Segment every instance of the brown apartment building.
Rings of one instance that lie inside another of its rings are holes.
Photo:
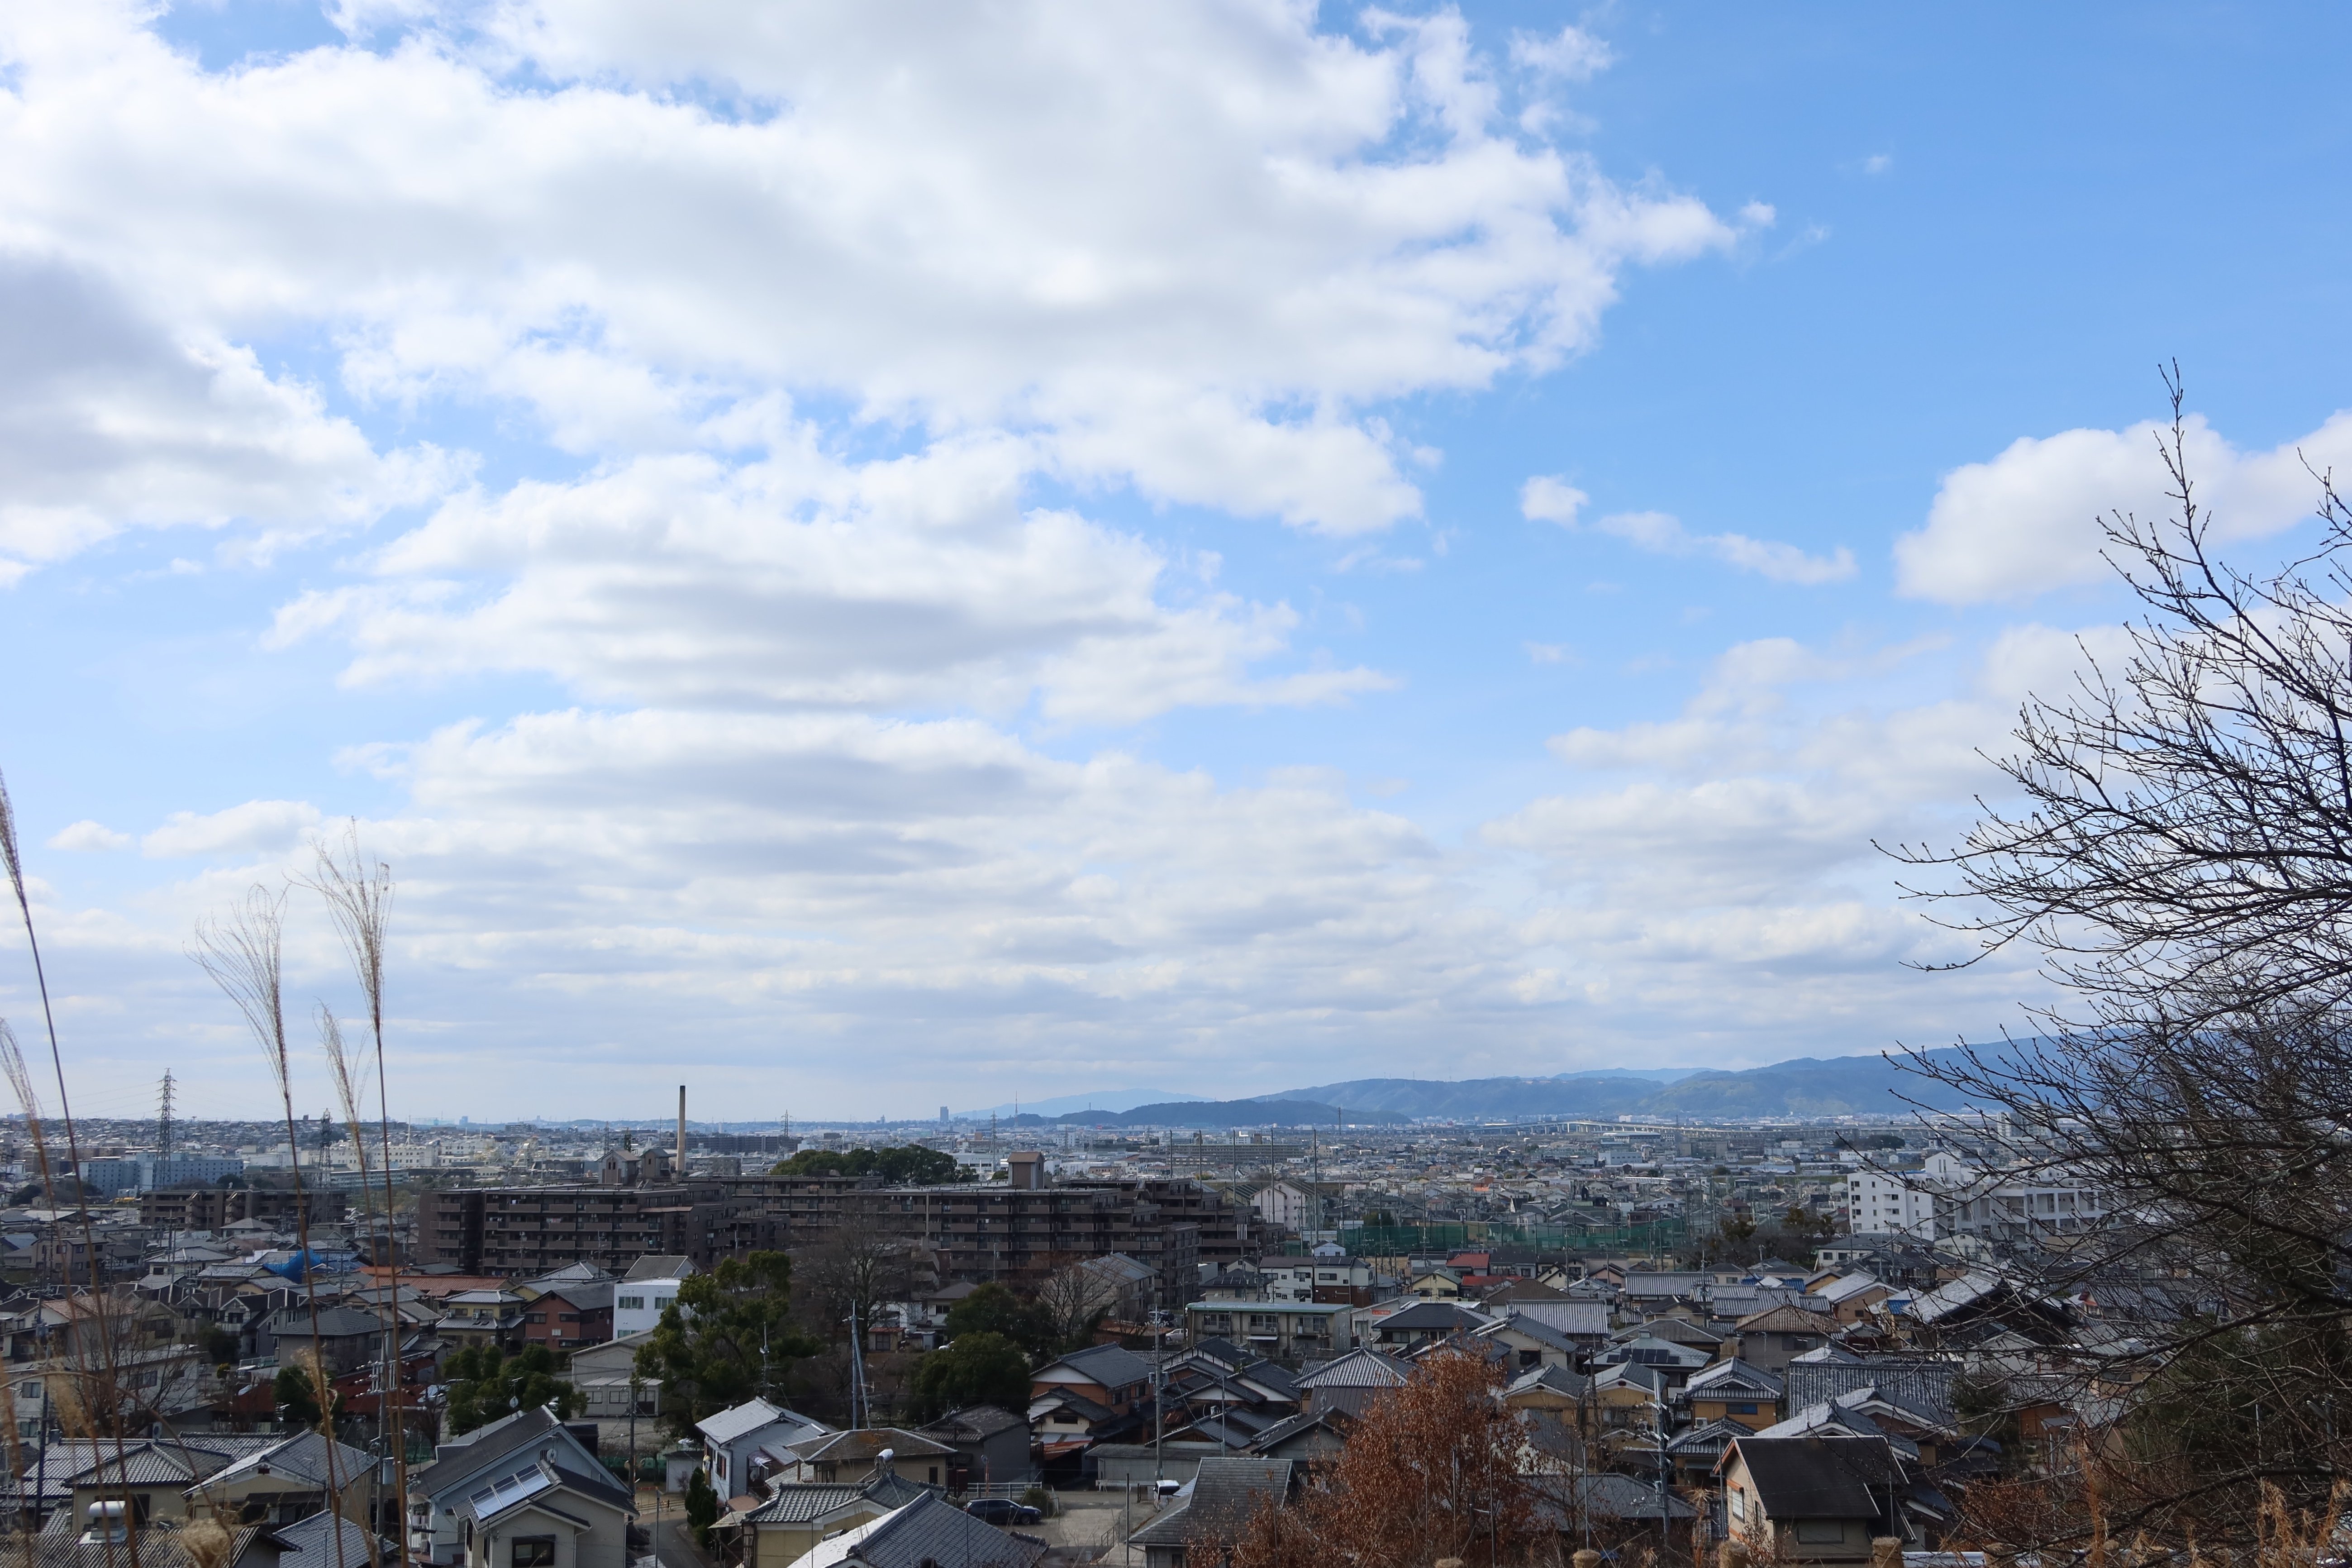
[[[139,1196],[140,1224],[167,1231],[214,1231],[247,1219],[293,1224],[298,1206],[308,1211],[307,1217],[312,1223],[341,1224],[351,1206],[349,1193],[269,1186],[230,1188],[205,1186],[145,1192]]]
[[[727,1183],[697,1183],[677,1187],[624,1188],[572,1185],[521,1188],[478,1188],[429,1192],[420,1196],[416,1254],[421,1262],[450,1265],[466,1273],[527,1278],[546,1274],[572,1262],[587,1262],[618,1274],[646,1255],[685,1256],[707,1270],[722,1258],[779,1245],[760,1197],[734,1195]]]
[[[756,1248],[790,1248],[814,1243],[844,1225],[905,1240],[932,1252],[943,1281],[1002,1282],[1032,1289],[1071,1263],[1118,1252],[1150,1268],[1159,1280],[1158,1305],[1173,1309],[1191,1300],[1202,1261],[1236,1262],[1252,1250],[1252,1215],[1214,1191],[1187,1179],[1093,1181],[1025,1188],[992,1184],[920,1188],[885,1188],[870,1178],[752,1176],[656,1187],[572,1186],[428,1192],[420,1198],[418,1259],[475,1273],[529,1278],[582,1260],[621,1274],[644,1255],[686,1256],[702,1268]]]
[[[932,1252],[943,1281],[1006,1284],[1032,1289],[1071,1263],[1116,1253],[1130,1257],[1152,1270],[1159,1282],[1156,1305],[1171,1309],[1192,1299],[1202,1260],[1237,1261],[1252,1247],[1251,1214],[1191,1180],[1091,1181],[1027,1187],[993,1184],[918,1188],[886,1188],[848,1178],[773,1178],[768,1184],[769,1209],[785,1246],[803,1245],[846,1223],[922,1245]]]

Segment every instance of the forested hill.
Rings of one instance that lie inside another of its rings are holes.
[[[1756,1068],[1619,1075],[1591,1071],[1561,1076],[1464,1079],[1371,1079],[1301,1088],[1241,1100],[1172,1101],[1142,1106],[1122,1113],[1081,1110],[1054,1120],[1071,1125],[1184,1126],[1209,1129],[1276,1123],[1288,1125],[1393,1122],[1421,1118],[1478,1120],[1534,1116],[1599,1117],[1642,1114],[1696,1119],[1783,1116],[1905,1115],[1916,1109],[1963,1110],[1969,1102],[1953,1089],[1904,1068],[1897,1059],[1874,1055],[1835,1058],[1798,1058]]]

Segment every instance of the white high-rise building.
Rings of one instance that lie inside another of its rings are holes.
[[[1946,1150],[1932,1152],[1916,1173],[1857,1172],[1847,1177],[1849,1226],[1853,1233],[1893,1233],[1929,1241],[1960,1236],[2016,1240],[2037,1236],[2061,1236],[2093,1228],[2106,1218],[2106,1200],[2095,1185],[2060,1171],[2016,1171],[1974,1167]]]

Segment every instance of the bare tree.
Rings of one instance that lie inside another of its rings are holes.
[[[1070,1263],[1046,1278],[1038,1288],[1036,1298],[1051,1321],[1055,1340],[1066,1348],[1081,1343],[1091,1334],[1097,1324],[1118,1306],[1120,1293],[1113,1279],[1091,1259]]]
[[[911,1239],[884,1232],[867,1224],[853,1223],[837,1226],[793,1253],[795,1298],[811,1330],[830,1343],[846,1339],[853,1317],[860,1326],[871,1328],[877,1308],[929,1290],[935,1278],[929,1252]]]
[[[2352,1001],[2352,515],[2326,475],[2315,476],[2325,533],[2314,552],[2272,574],[2254,575],[2222,563],[2212,552],[2214,518],[2200,505],[2187,460],[2183,393],[2170,377],[2174,422],[2159,446],[2177,513],[2153,522],[2119,513],[2104,520],[2107,559],[2143,605],[2123,662],[2113,669],[2085,653],[2085,672],[2063,699],[2031,698],[2021,712],[2014,752],[1995,763],[2023,803],[2016,809],[1991,808],[1956,850],[1898,846],[1898,859],[1950,873],[1947,883],[1911,889],[1991,952],[2021,942],[2042,952],[2049,974],[2087,1007],[2077,1027],[2155,1014],[2194,1026],[2200,1001],[2222,1013],[2273,999]]]
[[[2033,1013],[2036,1036],[1999,1047],[1912,1055],[1911,1067],[2003,1113],[1983,1134],[1998,1165],[2103,1191],[2109,1214],[2100,1227],[2026,1245],[2010,1266],[2084,1321],[2023,1391],[2105,1414],[2071,1475],[2097,1507],[2010,1510],[2079,1535],[2095,1513],[2106,1527],[2195,1531],[2206,1541],[2248,1541],[2270,1488],[2289,1506],[2324,1508],[2352,1465],[2352,515],[2326,475],[2315,475],[2324,534],[2312,552],[2264,575],[2223,564],[2188,467],[2180,384],[2172,376],[2173,425],[2158,444],[2171,479],[2171,517],[2105,519],[2106,558],[2142,605],[2119,662],[2091,658],[2070,693],[2027,701],[2000,769],[2021,805],[1992,807],[1957,848],[1897,847],[1896,857],[1943,879],[1912,889],[1947,925],[1976,935],[1983,955],[2018,945],[2039,952],[2061,1000]]]

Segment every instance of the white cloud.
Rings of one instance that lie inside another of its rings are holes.
[[[1034,5],[940,12],[914,30],[878,8],[683,3],[648,13],[596,0],[369,12],[397,29],[372,48],[325,48],[211,74],[149,33],[143,6],[55,0],[11,7],[0,24],[0,128],[15,152],[0,179],[13,232],[103,271],[169,318],[223,333],[315,322],[337,336],[352,385],[382,400],[476,396],[519,401],[554,440],[587,451],[688,441],[711,411],[784,387],[938,434],[990,426],[1027,433],[1052,468],[1339,533],[1413,516],[1420,500],[1365,405],[1418,389],[1481,387],[1507,369],[1547,366],[1591,343],[1624,267],[1676,261],[1731,245],[1735,230],[1695,200],[1611,181],[1589,157],[1524,140],[1498,110],[1490,67],[1457,16],[1371,18],[1369,42],[1317,30],[1311,9],[1265,0],[1191,10]]]
[[[2021,437],[1990,461],[1965,465],[1945,475],[1923,528],[1900,537],[1894,547],[1899,589],[1905,595],[1956,605],[2024,598],[2049,590],[2110,580],[2099,519],[2117,510],[2151,521],[2175,511],[2158,444],[2168,429],[2151,420],[2121,431],[2080,428],[2041,438]],[[2263,537],[2314,515],[2320,489],[2304,465],[2319,471],[2352,463],[2352,413],[2338,413],[2308,435],[2264,452],[2241,452],[2195,416],[2186,421],[2186,448],[2191,477],[2221,541]]]
[[[1613,64],[1613,53],[1604,41],[1571,24],[1547,37],[1516,32],[1511,40],[1511,56],[1516,62],[1538,72],[1572,81],[1584,81]]]
[[[1582,662],[1575,649],[1565,644],[1549,644],[1529,641],[1522,645],[1531,663],[1541,665],[1570,665]]]
[[[1738,533],[1692,534],[1673,515],[1654,510],[1614,514],[1602,518],[1594,525],[1599,531],[1625,541],[1648,552],[1675,556],[1705,556],[1776,582],[1813,585],[1845,580],[1854,574],[1854,562],[1850,548],[1841,545],[1826,556],[1811,554],[1791,543],[1753,539]]]
[[[0,251],[0,356],[9,372],[0,389],[0,574],[14,582],[31,565],[58,561],[128,527],[249,522],[266,542],[364,523],[393,506],[426,498],[452,483],[457,466],[429,447],[381,457],[351,422],[328,415],[315,391],[267,374],[252,353],[206,333],[167,331],[94,272],[47,258]]]
[[[1863,161],[1862,168],[1866,174],[1875,175],[1885,173],[1893,166],[1894,159],[1891,153],[1870,154]]]
[[[1675,516],[1658,510],[1611,514],[1591,526],[1652,553],[1679,556],[1706,556],[1774,581],[1811,585],[1845,580],[1854,574],[1854,562],[1850,549],[1841,545],[1827,556],[1812,555],[1791,544],[1754,539],[1737,533],[1692,535]],[[1520,493],[1521,513],[1529,520],[1551,521],[1573,530],[1591,497],[1555,476],[1533,476],[1523,483]]]
[[[84,819],[69,825],[54,835],[48,841],[51,847],[75,851],[110,851],[127,848],[134,842],[131,836],[112,830],[93,820]]]
[[[346,678],[361,684],[494,669],[543,670],[595,699],[694,705],[776,704],[882,708],[949,704],[1009,711],[1037,697],[1049,719],[1091,722],[1129,722],[1181,705],[1291,705],[1335,700],[1392,684],[1367,668],[1327,667],[1261,677],[1251,667],[1287,651],[1300,617],[1286,605],[1251,604],[1174,576],[1157,549],[1064,510],[1024,509],[1018,502],[1026,447],[1004,437],[937,443],[919,456],[849,466],[824,458],[808,431],[766,461],[735,468],[701,455],[642,459],[575,483],[522,483],[499,497],[459,496],[378,555],[376,584],[310,593],[281,610],[274,636],[280,644],[332,629],[358,649]]]
[[[1585,492],[1567,484],[1556,476],[1534,476],[1522,485],[1520,500],[1522,515],[1532,521],[1545,521],[1573,528],[1582,507],[1591,500]]]
[[[1514,929],[1533,950],[1524,963],[1586,977],[1609,1017],[1649,1016],[1689,1037],[1718,1026],[1733,1040],[1748,1028],[1781,1028],[1811,1010],[1815,1026],[1836,1033],[1867,1018],[1888,1037],[1906,1027],[1937,1037],[1994,1018],[2037,985],[2027,968],[2007,958],[1925,988],[1904,964],[1968,956],[1966,941],[1927,924],[1898,897],[1895,867],[1873,843],[1948,839],[1966,826],[1953,808],[1999,784],[1980,753],[1999,754],[2021,691],[2069,679],[2082,659],[2070,633],[2019,627],[1956,669],[1937,642],[1822,648],[1788,638],[1763,638],[1727,648],[1678,718],[1559,734],[1551,749],[1576,774],[1573,786],[1489,821],[1480,837],[1494,851],[1529,858],[1546,891]],[[1735,1026],[1685,987],[1738,999],[1748,1017]],[[2095,626],[2082,636],[2095,649],[2106,647],[2114,629]]]
[[[320,810],[307,803],[278,800],[254,800],[207,816],[178,811],[140,841],[142,854],[151,858],[163,858],[214,855],[268,855],[285,851],[302,840],[321,820]]]

